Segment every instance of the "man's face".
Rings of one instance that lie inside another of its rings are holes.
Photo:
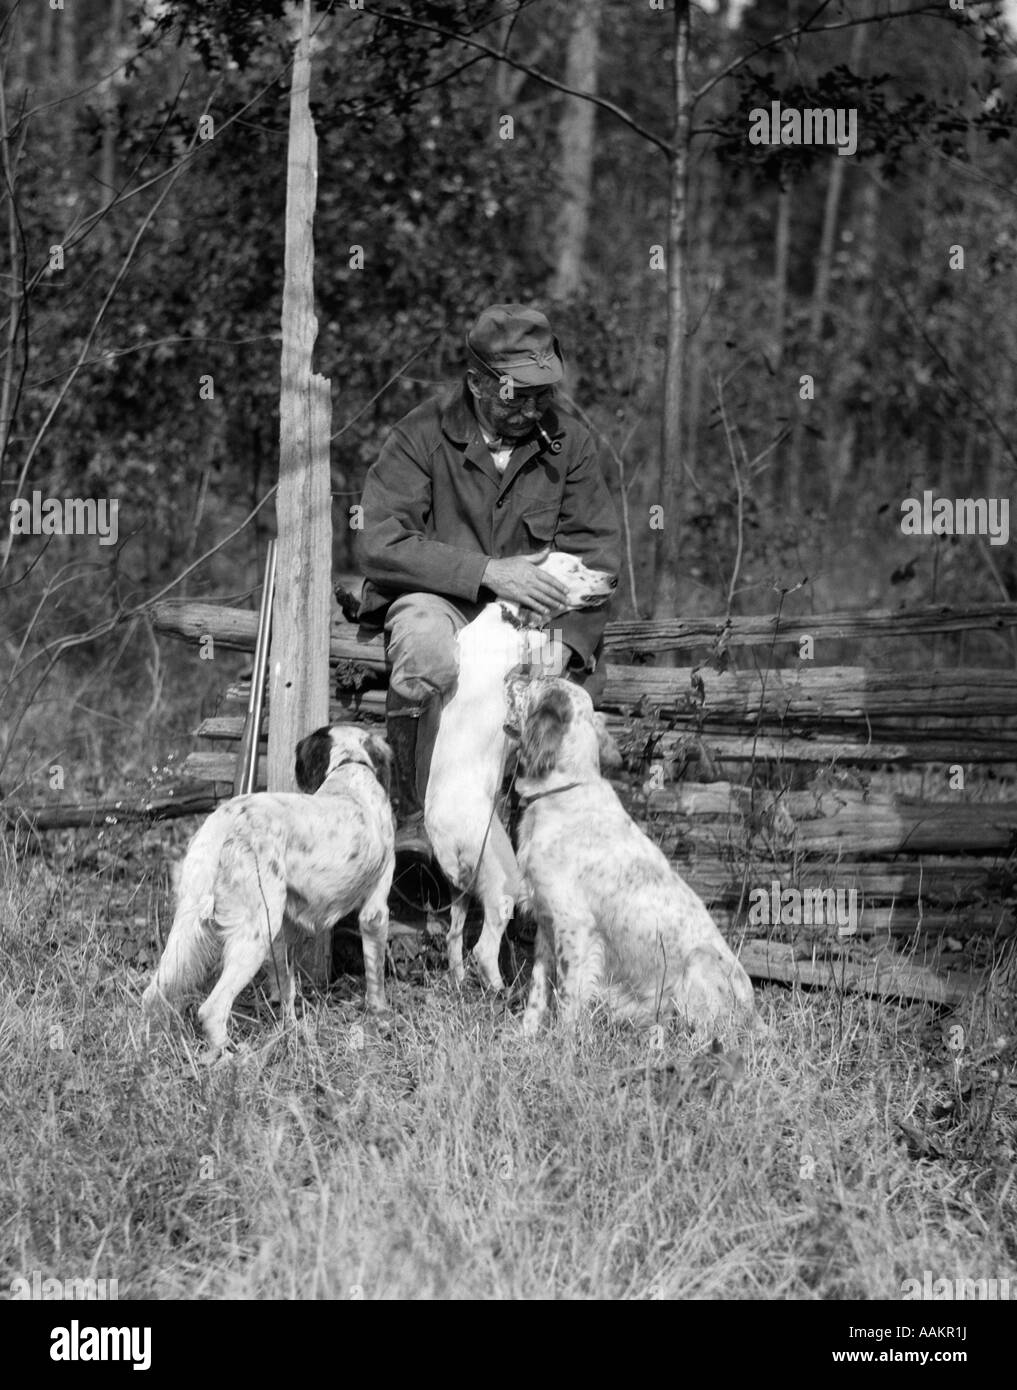
[[[555,393],[553,387],[532,387],[514,386],[510,396],[499,378],[485,376],[471,370],[467,375],[469,388],[475,400],[478,414],[490,432],[502,438],[519,439],[528,434],[553,401]]]

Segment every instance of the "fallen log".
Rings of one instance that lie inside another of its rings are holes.
[[[936,763],[969,765],[977,763],[1017,762],[1017,738],[981,742],[975,734],[959,724],[957,738],[913,743],[881,743],[828,738],[754,738],[741,734],[718,734],[711,731],[699,735],[671,731],[654,740],[647,763],[670,762],[679,757],[682,747],[688,747],[690,761],[698,763],[700,746],[704,746],[709,757],[715,762],[820,764],[845,763],[887,764]],[[384,696],[378,691],[364,691],[360,697],[346,704],[334,699],[330,703],[330,719],[337,721],[348,719],[354,710],[365,717],[381,718],[384,714]],[[238,741],[244,724],[242,715],[218,715],[204,719],[195,732],[196,737],[217,741]],[[613,736],[627,739],[632,733],[631,722],[619,714],[605,716]],[[245,698],[246,686],[231,686],[226,695],[230,698]]]
[[[219,783],[230,783],[230,789],[227,795],[232,795],[232,786],[236,762],[236,754],[224,751],[196,751],[187,756],[182,766],[182,775],[192,780]],[[264,753],[258,758],[256,773],[255,790],[264,790],[267,785],[267,759]]]
[[[149,611],[156,630],[197,644],[208,638],[218,645],[227,649],[253,652],[257,626],[257,614],[249,610],[230,608],[204,602],[163,600],[152,605]],[[358,636],[358,628],[333,615],[330,636],[330,659],[333,663],[344,660],[357,661],[370,670],[385,672],[384,644],[380,634],[361,640]]]
[[[944,859],[885,861],[870,859],[858,861],[838,860],[816,863],[799,860],[750,859],[746,868],[744,855],[726,861],[707,856],[685,861],[689,880],[701,896],[715,902],[738,902],[744,884],[746,892],[778,882],[782,888],[855,890],[867,904],[889,899],[943,905],[977,902],[980,895],[984,901],[1012,896],[1017,888],[1017,861],[1008,867],[998,858],[952,856]]]
[[[714,852],[725,846],[766,854],[783,851],[811,855],[837,855],[848,859],[895,855],[968,853],[977,854],[1011,853],[1017,845],[1017,805],[954,805],[935,802],[847,805],[835,814],[759,828],[750,827],[736,811],[714,815],[711,823],[702,816],[681,811],[675,796],[653,792],[649,798],[649,812],[686,816],[686,823],[673,827],[679,841]],[[653,838],[653,819],[644,811],[639,817]]]
[[[728,647],[799,643],[804,635],[820,640],[896,639],[980,630],[1000,631],[1017,626],[1017,604],[984,604],[961,607],[933,605],[906,612],[887,610],[806,615],[765,615],[654,620],[617,620],[609,622],[605,633],[605,652],[686,650],[714,646],[723,635]],[[156,630],[195,642],[209,636],[226,647],[252,651],[257,617],[248,611],[200,601],[166,599],[153,604],[149,610]],[[332,658],[383,662],[383,646],[380,634],[365,642],[358,641],[357,628],[335,613],[332,628]]]
[[[164,820],[199,814],[206,814],[214,809],[220,799],[206,788],[196,789],[181,788],[162,797],[148,799],[138,804],[130,804],[122,799],[112,802],[85,803],[40,807],[0,804],[0,822],[15,833],[47,831],[76,828],[93,828],[98,825]]]
[[[636,706],[663,718],[673,718],[696,730],[703,723],[705,733],[739,737],[749,756],[752,736],[745,731],[764,721],[759,734],[779,742],[780,737],[800,737],[812,728],[822,727],[829,738],[837,724],[854,726],[848,739],[837,729],[837,740],[865,745],[886,741],[908,745],[932,741],[949,746],[955,737],[973,746],[998,744],[1001,755],[1013,755],[1015,731],[1011,728],[971,731],[968,722],[974,718],[1017,719],[1017,682],[1010,673],[992,668],[934,672],[922,680],[907,672],[841,667],[769,671],[764,691],[759,673],[698,671],[703,687],[698,695],[691,682],[692,668],[661,669],[609,666],[602,704],[606,714],[631,720]],[[373,688],[347,696],[342,704],[383,704],[383,693]],[[954,719],[953,723],[922,730],[915,727],[917,719]],[[228,698],[242,698],[246,685],[234,684],[227,693]],[[880,720],[899,720],[898,725],[881,725]]]
[[[875,937],[886,937],[901,941],[916,937],[933,939],[950,934],[962,941],[974,935],[1008,938],[1017,933],[1012,912],[1003,905],[974,909],[959,904],[953,911],[932,911],[917,908],[914,902],[901,902],[892,906],[863,907],[859,911],[857,930],[850,939],[866,940]],[[760,923],[749,923],[744,911],[737,912],[704,896],[711,915],[729,940],[736,940],[740,932],[760,930]],[[783,939],[792,937],[809,942],[835,942],[839,939],[837,925],[806,926],[777,923],[771,929]]]
[[[792,733],[821,721],[871,721],[883,718],[917,719],[935,716],[963,716],[967,718],[1017,718],[1017,685],[1012,672],[994,668],[972,668],[916,672],[837,666],[718,672],[709,668],[658,668],[608,665],[603,707],[628,713],[637,704],[665,714],[693,715],[708,721],[722,720],[754,726],[760,718],[778,723]]]
[[[942,974],[932,968],[901,959],[891,959],[884,956],[862,963],[838,960],[798,959],[794,947],[786,943],[747,939],[741,946],[738,954],[743,966],[752,978],[775,980],[795,985],[818,986],[835,990],[860,992],[879,998],[897,998],[921,1000],[942,1005],[956,1005],[970,998],[987,981],[982,976],[957,972]]]
[[[773,643],[799,643],[803,636],[812,636],[815,641],[889,639],[936,635],[976,630],[1000,631],[1017,626],[1017,604],[1004,603],[963,606],[933,605],[905,612],[889,610],[819,614],[795,614],[739,616],[730,619],[702,617],[641,621],[617,620],[609,623],[605,637],[605,652],[682,650],[715,644],[726,633],[726,646],[767,646]]]
[[[959,720],[951,725],[939,725],[933,730],[908,730],[905,740],[900,738],[900,731],[868,728],[854,733],[821,733],[804,737],[720,732],[711,727],[700,732],[681,728],[645,735],[649,750],[646,761],[685,765],[702,761],[701,748],[716,762],[877,765],[1017,763],[1017,734],[972,729],[967,721]],[[608,715],[606,721],[614,734],[642,738],[644,733],[633,735],[632,723],[622,715]]]

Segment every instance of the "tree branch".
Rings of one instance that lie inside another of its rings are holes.
[[[41,423],[34,439],[28,450],[19,475],[15,490],[16,494],[20,494],[39,445],[87,357],[92,342],[101,324],[107,309],[127,273],[136,251],[149,226],[173,188],[184,166],[181,163],[146,213],[133,239],[86,335],[76,362]],[[0,575],[6,570],[13,544],[14,532],[9,530],[0,564]],[[197,124],[192,139],[192,149],[198,138]],[[214,94],[214,88],[205,107],[206,112]]]
[[[746,65],[759,55],[776,47],[790,39],[806,34],[818,34],[850,28],[865,24],[887,22],[907,17],[922,15],[952,22],[948,17],[950,12],[941,4],[929,0],[925,3],[908,9],[877,15],[858,16],[813,27],[813,22],[829,4],[831,0],[823,0],[804,23],[796,25],[769,39],[756,45],[751,51],[732,61],[706,81],[693,93],[692,100],[693,107],[719,83]]]
[[[1002,443],[1004,448],[1016,465],[1017,463],[1017,451],[1004,431],[986,405],[970,390],[964,384],[950,362],[920,324],[903,294],[891,278],[889,285],[911,323],[928,348],[943,366],[956,388],[967,401],[973,405]]]
[[[502,50],[456,31],[405,16],[364,9],[363,13],[385,22],[403,25],[435,34],[479,51],[526,74],[546,86],[564,94],[588,101],[611,114],[666,155],[671,155],[670,143],[640,124],[623,109],[605,98],[575,89],[542,72],[510,56]]]

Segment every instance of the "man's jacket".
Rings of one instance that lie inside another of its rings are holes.
[[[481,583],[487,560],[531,553],[550,546],[582,558],[589,566],[618,575],[621,536],[616,511],[602,476],[591,433],[574,418],[551,407],[540,420],[544,431],[563,446],[556,455],[534,435],[516,447],[503,474],[498,473],[475,417],[464,385],[446,395],[428,399],[395,425],[365,481],[360,559],[366,577],[359,616],[362,622],[381,626],[386,608],[401,592],[424,591],[477,603],[494,597]],[[607,617],[603,609],[567,614],[557,622],[562,640],[578,652],[590,670]]]

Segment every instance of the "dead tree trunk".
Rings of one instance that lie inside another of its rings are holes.
[[[269,787],[274,790],[292,790],[294,747],[299,738],[326,720],[328,709],[328,654],[330,611],[331,523],[329,444],[331,412],[329,381],[311,370],[318,323],[313,308],[313,222],[317,172],[316,138],[309,106],[311,68],[309,50],[310,0],[304,0],[302,25],[293,71],[291,92],[282,331],[280,473],[277,506],[280,583],[275,606],[270,683],[270,695],[275,735],[269,746]]]
[[[330,443],[331,406],[329,381],[311,370],[318,323],[313,309],[313,225],[317,171],[317,141],[310,110],[310,0],[304,0],[291,86],[285,241],[285,278],[283,298],[280,424],[280,470],[277,502],[279,580],[274,608],[269,681],[271,716],[268,756],[268,788],[277,791],[294,790],[294,750],[297,740],[328,720],[331,535]],[[326,973],[331,945],[327,935],[318,938],[312,971],[317,977]]]
[[[318,321],[314,313],[314,204],[318,175],[318,142],[311,116],[311,0],[304,0],[289,100],[289,156],[286,171],[286,259],[282,301],[282,395],[279,404],[279,490],[274,504],[278,525],[278,584],[272,616],[272,644],[268,685],[272,719],[268,741],[268,791],[294,791],[293,750],[301,737],[328,721],[328,651],[332,554],[332,492],[328,461],[333,407],[327,379],[311,371]],[[304,963],[316,979],[327,979],[332,934],[322,933],[315,940]]]

